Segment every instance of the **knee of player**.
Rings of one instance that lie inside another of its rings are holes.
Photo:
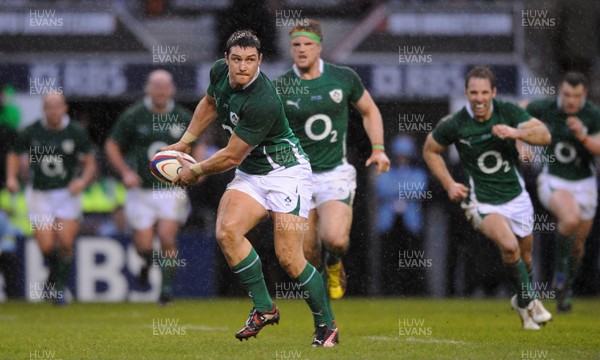
[[[321,253],[320,253],[319,249],[313,247],[307,248],[309,247],[304,247],[303,250],[304,255],[307,261],[311,263],[313,266],[318,267],[320,264]]]
[[[338,254],[342,255],[348,250],[349,246],[349,237],[344,234],[336,234],[323,239],[326,246],[329,251]]]
[[[507,244],[502,245],[500,249],[502,253],[503,257],[503,258],[516,261],[520,256],[520,249],[517,242],[513,243]]]
[[[216,231],[216,237],[220,244],[221,243],[234,242],[243,235],[239,234],[239,227],[236,221],[223,221],[218,223]]]
[[[289,254],[277,254],[279,263],[282,268],[289,274],[291,269],[294,262],[294,261],[293,257]]]
[[[574,233],[577,229],[580,223],[580,214],[578,210],[569,213],[565,215],[561,218],[559,219],[559,223],[561,226],[561,230],[565,232],[566,234],[570,234]]]

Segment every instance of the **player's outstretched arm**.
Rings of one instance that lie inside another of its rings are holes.
[[[468,189],[462,184],[456,182],[452,177],[448,170],[441,153],[445,151],[445,147],[438,143],[433,137],[430,132],[427,137],[423,150],[423,157],[427,165],[434,176],[434,177],[438,179],[444,188],[446,190],[451,201],[459,201],[465,198],[468,193]]]
[[[189,154],[191,150],[191,144],[217,119],[217,109],[215,99],[207,94],[199,101],[187,130],[182,137],[179,142],[168,146],[161,149],[161,151],[170,150],[174,150],[184,152]]]
[[[390,161],[383,148],[384,141],[382,116],[377,106],[366,89],[363,94],[355,106],[360,113],[363,119],[363,125],[371,143],[372,147],[372,152],[365,165],[368,166],[372,163],[376,165],[379,175],[383,172],[389,171],[390,167]]]
[[[533,118],[521,124],[516,128],[506,125],[495,125],[492,129],[492,134],[502,139],[510,138],[523,141],[531,145],[547,145],[551,143],[551,135],[548,129],[544,123],[536,118]]]
[[[197,182],[198,178],[223,172],[239,166],[256,146],[247,143],[233,133],[230,138],[227,146],[215,153],[207,159],[198,163],[191,165],[180,157],[177,158],[183,168],[177,177],[172,182],[181,185],[191,185]]]

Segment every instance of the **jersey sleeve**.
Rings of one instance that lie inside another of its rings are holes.
[[[452,122],[453,116],[448,114],[446,117],[442,118],[432,132],[433,139],[441,145],[446,147],[456,142],[456,138],[457,134],[453,121]]]
[[[506,114],[510,124],[515,127],[525,122],[529,121],[533,117],[529,113],[517,105],[512,103],[507,102],[502,104],[506,110]]]
[[[543,104],[541,101],[537,100],[529,103],[526,107],[526,112],[530,114],[531,116],[541,120],[542,121],[544,121],[542,114],[542,110]]]
[[[29,127],[17,133],[14,137],[14,141],[9,143],[9,151],[18,154],[22,154],[28,152],[30,144],[31,134],[30,128]]]
[[[210,70],[210,83],[208,87],[206,92],[209,96],[214,97],[214,88],[216,85],[217,79],[218,81],[219,74],[223,72],[224,68],[227,68],[227,66],[224,59],[218,59],[212,66]]]
[[[259,102],[255,101],[247,105],[242,114],[238,124],[234,129],[234,133],[245,142],[251,145],[258,145],[263,141],[275,123],[282,114],[282,110],[279,102],[277,98],[263,99]]]
[[[365,90],[364,86],[360,78],[356,72],[350,68],[346,68],[346,71],[349,82],[349,100],[355,103],[359,101],[363,94]]]
[[[77,150],[78,156],[82,156],[89,155],[91,152],[91,141],[89,137],[88,133],[85,129],[81,127],[77,127]]]
[[[110,135],[111,139],[116,142],[119,147],[123,149],[127,148],[133,144],[134,124],[132,124],[130,120],[131,118],[128,111],[120,116],[113,128]]]
[[[600,133],[600,110],[598,107],[594,106],[591,111],[591,114],[589,124],[587,124],[588,132],[588,134],[593,135]]]

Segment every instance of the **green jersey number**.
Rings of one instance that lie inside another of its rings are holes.
[[[324,114],[317,114],[308,118],[305,124],[305,132],[310,139],[314,141],[320,141],[326,138],[331,134],[332,136],[329,142],[333,143],[337,141],[337,131],[332,129],[332,121],[330,117]],[[312,125],[319,120],[324,122],[325,129],[319,134],[315,134],[312,129]]]
[[[487,151],[480,155],[477,161],[479,169],[486,174],[491,174],[495,173],[502,168],[505,173],[510,170],[510,165],[508,161],[502,159],[500,152],[493,150],[489,150],[491,151]],[[493,157],[495,160],[495,164],[491,167],[486,165],[486,159],[489,157]]]

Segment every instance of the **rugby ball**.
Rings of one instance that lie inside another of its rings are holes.
[[[182,168],[182,167],[177,158],[178,155],[191,164],[195,164],[196,162],[193,157],[185,153],[173,150],[167,150],[156,153],[150,162],[150,170],[153,176],[155,177],[163,183],[172,184],[173,179],[178,175]]]

